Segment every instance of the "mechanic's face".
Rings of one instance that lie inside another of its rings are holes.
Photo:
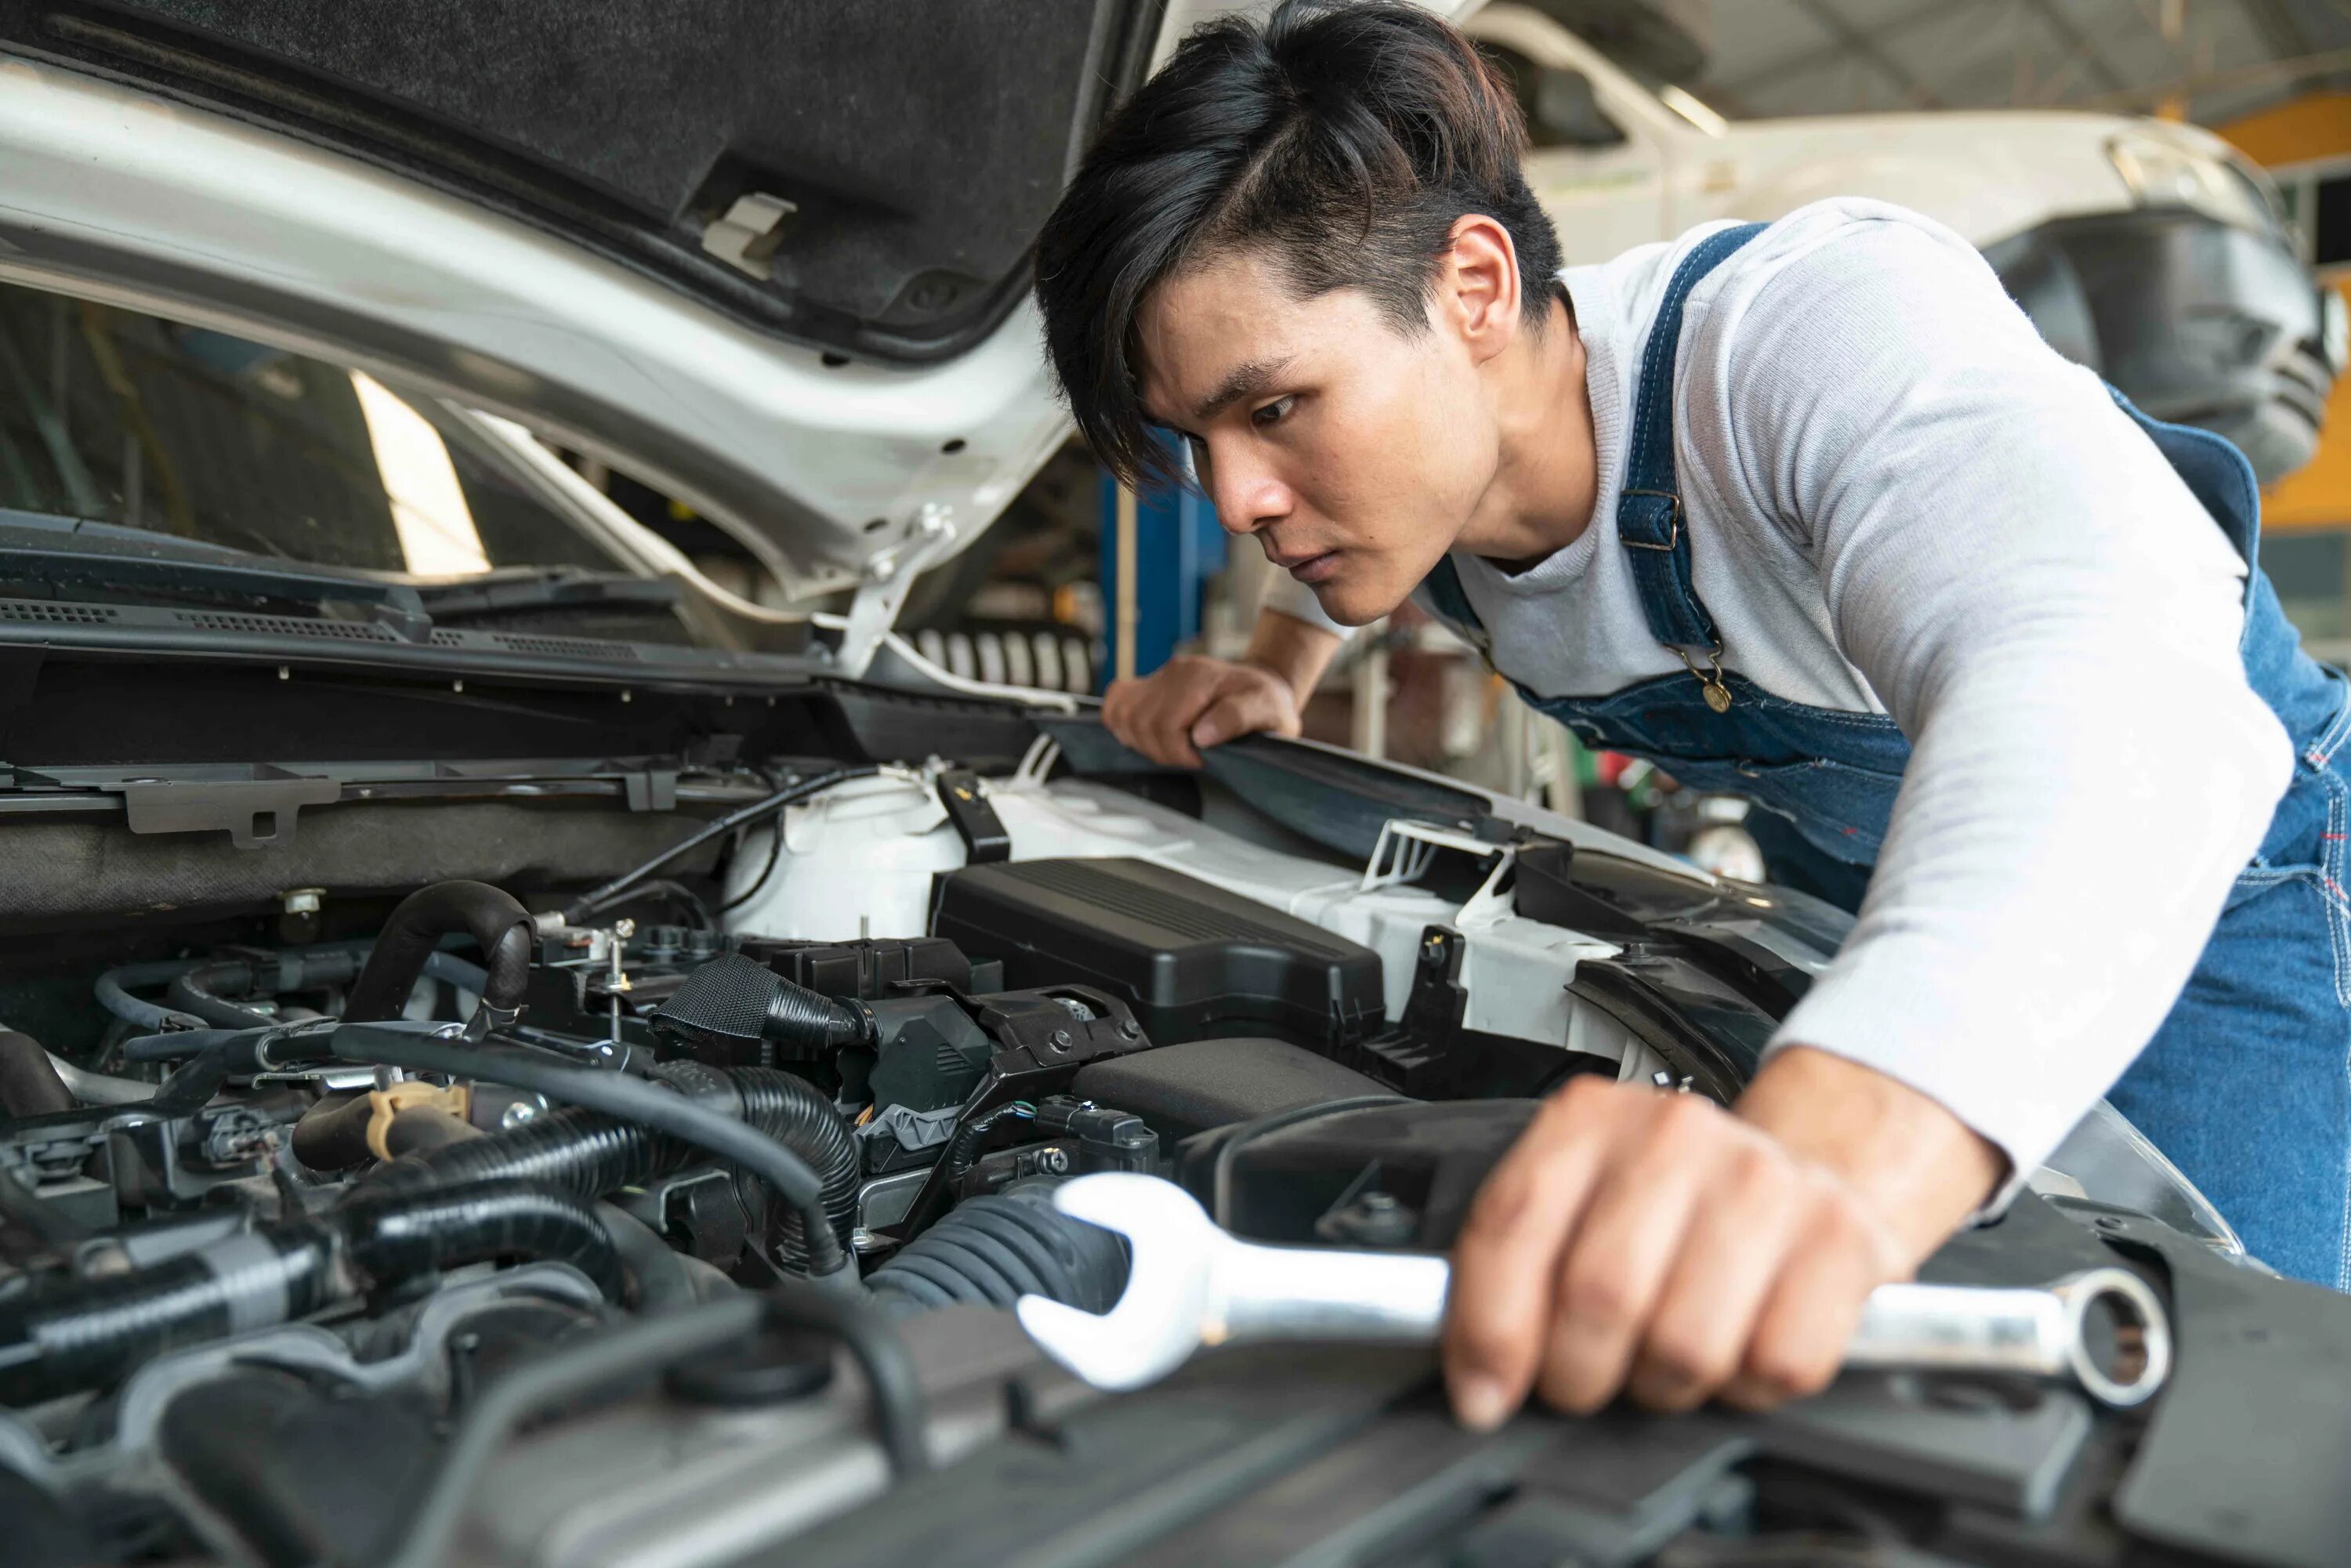
[[[1479,371],[1480,354],[1435,303],[1428,331],[1404,335],[1362,291],[1348,287],[1301,299],[1274,262],[1255,252],[1216,258],[1172,277],[1155,289],[1140,320],[1144,400],[1152,418],[1188,439],[1203,487],[1230,534],[1255,535],[1269,559],[1313,589],[1323,609],[1341,623],[1363,624],[1395,610],[1460,533],[1496,477],[1499,441]]]

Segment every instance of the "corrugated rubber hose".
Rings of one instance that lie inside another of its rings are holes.
[[[592,1200],[709,1158],[703,1149],[645,1125],[599,1111],[569,1106],[505,1131],[407,1155],[383,1167],[368,1184],[401,1191],[495,1176],[543,1182]],[[820,1178],[820,1203],[836,1243],[844,1245],[853,1226],[860,1169],[856,1146],[845,1121],[810,1083],[779,1070],[746,1067],[713,1075],[731,1086],[741,1120],[778,1141],[806,1162]],[[787,1204],[779,1217],[778,1246],[787,1267],[810,1270],[800,1214]]]
[[[1021,1293],[1040,1294],[1091,1312],[1104,1312],[1115,1304],[1125,1286],[1129,1262],[1125,1241],[1114,1233],[1073,1218],[1053,1207],[1043,1190],[1028,1190],[967,1199],[898,1251],[869,1277],[866,1287],[886,1312],[902,1316],[964,1301],[1010,1307]]]
[[[36,1288],[0,1303],[0,1399],[18,1406],[110,1384],[143,1361],[172,1347],[246,1332],[305,1316],[339,1299],[458,1265],[501,1259],[562,1261],[580,1269],[613,1301],[621,1294],[622,1273],[613,1244],[590,1204],[573,1195],[511,1180],[356,1199],[326,1216],[283,1221],[231,1237],[186,1255],[120,1277]]]

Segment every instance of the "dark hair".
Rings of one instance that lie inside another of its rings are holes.
[[[1102,462],[1130,481],[1174,473],[1172,454],[1150,434],[1140,398],[1136,321],[1150,289],[1188,264],[1263,245],[1304,297],[1349,287],[1364,289],[1401,332],[1426,329],[1426,300],[1455,222],[1467,212],[1491,215],[1508,230],[1525,279],[1546,280],[1562,264],[1558,239],[1519,167],[1527,137],[1514,92],[1463,34],[1426,11],[1396,0],[1283,0],[1263,24],[1230,17],[1204,26],[1112,118],[1046,224],[1039,243],[1036,287],[1052,365],[1079,427]],[[1527,287],[1524,316],[1536,332],[1547,322],[1550,289]]]

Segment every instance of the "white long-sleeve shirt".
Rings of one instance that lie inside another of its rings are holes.
[[[1800,209],[1724,261],[1690,296],[1676,367],[1676,454],[1696,588],[1721,632],[1724,664],[1781,697],[1829,709],[1891,715],[1915,750],[1852,937],[1776,1036],[1860,1061],[1927,1092],[2005,1152],[2021,1181],[2145,1048],[2188,978],[2236,875],[2258,846],[2293,768],[2283,727],[2249,687],[2239,655],[2245,566],[2210,517],[2092,373],[2050,350],[1972,246],[1939,224],[1885,203],[1836,199]],[[1706,228],[1562,275],[1585,350],[1599,465],[1593,523],[1577,541],[1517,575],[1467,554],[1454,557],[1499,668],[1540,696],[1600,695],[1684,666],[1648,630],[1614,524],[1641,356],[1667,277]],[[1322,622],[1309,591],[1282,576],[1267,605]]]

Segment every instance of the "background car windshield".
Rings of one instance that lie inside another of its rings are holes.
[[[555,510],[434,423],[440,411],[407,402],[362,373],[213,330],[26,287],[0,285],[0,507],[119,524],[307,563],[444,578],[510,567],[577,567],[612,571],[618,565]]]

